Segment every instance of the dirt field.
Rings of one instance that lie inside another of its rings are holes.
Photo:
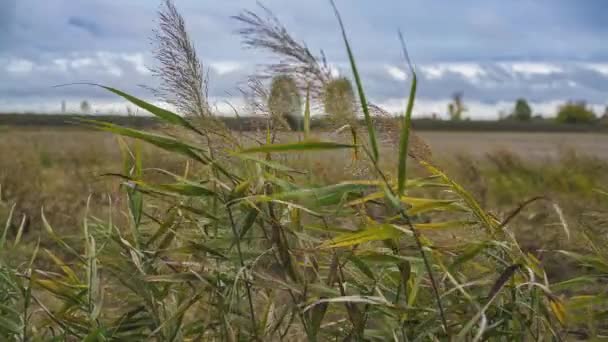
[[[593,133],[515,133],[493,132],[489,133],[467,132],[443,132],[421,131],[417,133],[431,146],[435,155],[444,157],[461,153],[482,156],[490,152],[506,149],[528,160],[552,158],[556,157],[560,151],[571,150],[603,159],[608,160],[608,135]]]

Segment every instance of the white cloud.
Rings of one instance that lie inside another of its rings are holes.
[[[223,75],[235,72],[241,69],[242,68],[241,64],[237,62],[227,61],[218,61],[216,62],[211,62],[210,64],[211,68],[215,70],[219,75]]]
[[[122,57],[125,61],[131,62],[135,68],[135,70],[139,73],[143,75],[146,75],[150,73],[150,70],[146,67],[145,62],[144,55],[141,53],[137,53],[133,54],[123,54]]]
[[[24,59],[12,59],[14,60],[10,60],[6,66],[6,71],[10,73],[21,74],[26,74],[31,72],[34,68],[34,63],[28,60]]]
[[[427,78],[433,80],[442,78],[447,73],[454,73],[459,74],[471,82],[478,82],[482,76],[487,74],[483,67],[476,63],[440,63],[436,64],[430,64],[419,67]]]
[[[563,68],[557,65],[549,63],[529,62],[506,62],[504,63],[499,63],[499,66],[510,72],[515,73],[521,74],[527,77],[535,75],[547,75],[561,73],[564,71]]]
[[[62,58],[58,58],[58,59],[53,60],[53,63],[56,68],[63,72],[67,71],[69,62],[67,59]]]
[[[583,64],[583,67],[589,70],[591,70],[600,73],[600,74],[608,76],[608,63],[585,63],[587,64]]]
[[[70,66],[74,69],[80,69],[95,65],[95,60],[89,57],[85,57],[83,58],[75,58],[70,61]]]
[[[408,76],[406,72],[399,68],[394,66],[389,65],[385,65],[385,69],[390,76],[396,80],[400,81],[404,81],[407,80]]]

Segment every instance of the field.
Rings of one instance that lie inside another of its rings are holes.
[[[505,215],[525,200],[538,196],[549,196],[563,207],[574,230],[582,212],[603,210],[608,201],[595,190],[605,189],[608,182],[608,135],[591,133],[498,133],[423,131],[418,134],[431,148],[436,163],[474,194],[486,209],[499,215]],[[124,167],[118,137],[108,133],[76,128],[38,127],[2,127],[0,131],[2,142],[0,146],[0,180],[3,207],[0,207],[0,222],[5,221],[11,204],[16,203],[14,217],[27,216],[25,239],[35,239],[43,230],[40,213],[43,208],[47,219],[60,232],[70,234],[78,231],[87,212],[104,217],[112,205],[125,210],[119,180],[103,174],[118,173]],[[551,205],[539,204],[530,208],[522,225],[522,241],[532,249],[556,248],[562,239],[562,231],[553,227],[557,220],[554,214],[539,220],[536,213],[548,210],[552,212]],[[313,159],[316,183],[329,184],[360,176],[356,167],[351,167],[350,156],[339,155],[339,159],[318,157]],[[185,160],[148,145],[142,145],[142,151],[145,168],[161,168],[176,173],[184,172]],[[387,143],[382,148],[385,155],[394,157],[397,153],[397,144]],[[287,163],[301,168],[303,161],[295,158]],[[346,139],[327,133],[319,133],[322,138]],[[426,173],[419,167],[412,167],[412,171],[419,176]],[[299,139],[297,133],[282,136],[286,140]],[[396,162],[393,157],[383,162],[388,164]],[[548,265],[555,269],[559,265]]]
[[[117,191],[117,182],[100,175],[119,171],[122,166],[122,157],[117,138],[109,133],[73,128],[27,128],[6,126],[0,127],[1,143],[0,183],[3,188],[3,200],[20,203],[18,207],[32,217],[36,216],[43,204],[59,220],[79,217],[87,195],[91,193],[96,201]],[[581,177],[602,189],[604,164],[608,165],[608,135],[592,133],[490,133],[468,132],[422,131],[417,134],[429,144],[439,165],[447,168],[459,181],[466,182],[470,174],[464,161],[468,160],[483,172],[487,173],[500,166],[501,158],[506,163],[515,162],[520,164],[498,170],[505,177],[517,177],[515,166],[529,169],[531,173],[542,172],[543,168],[553,167],[557,170],[575,169],[582,165],[566,165],[567,163],[597,165],[597,169],[590,168]],[[185,163],[154,147],[144,146],[146,167],[160,167],[175,171],[182,169]],[[541,194],[533,191],[541,191],[533,182],[530,189],[512,189],[530,197]],[[389,155],[396,153],[397,146],[388,143],[384,147]],[[512,203],[504,203],[505,207],[491,209],[506,210],[519,203],[515,197]],[[329,163],[321,166],[331,173],[333,166]],[[330,178],[324,180],[330,182],[339,180]],[[550,191],[556,187],[549,186],[546,190]]]
[[[443,156],[453,156],[459,154],[469,154],[476,157],[483,157],[487,154],[502,150],[511,152],[528,161],[542,161],[546,159],[555,159],[568,152],[574,152],[604,160],[608,160],[608,135],[596,133],[577,133],[567,132],[555,133],[537,132],[533,133],[511,132],[477,132],[421,131],[419,135],[428,142],[435,154]]]
[[[590,226],[602,219],[608,200],[601,191],[608,182],[608,155],[605,148],[607,136],[591,133],[498,133],[423,131],[417,134],[431,147],[433,163],[465,188],[489,214],[501,218],[507,218],[518,247],[526,254],[538,260],[551,284],[569,283],[569,279],[586,276],[576,259],[565,259],[559,251],[565,249],[578,253],[587,251],[589,246],[585,236],[591,232],[605,234],[604,225]],[[190,173],[190,178],[197,172],[191,161],[168,151],[103,132],[80,128],[20,127],[5,126],[0,129],[2,140],[0,147],[0,182],[2,189],[0,220],[6,220],[14,203],[8,238],[22,240],[10,258],[13,264],[25,262],[40,238],[39,247],[54,253],[38,257],[36,264],[42,268],[51,267],[59,259],[71,260],[74,255],[59,246],[64,243],[77,246],[82,244],[81,235],[83,222],[106,222],[110,219],[116,227],[127,227],[133,224],[129,197],[120,185],[124,180],[107,174],[125,173],[125,162],[131,158],[128,153],[138,153],[146,174],[146,182],[161,182],[168,177],[153,170],[161,169],[176,174]],[[375,172],[363,163],[353,160],[352,152],[335,152],[274,156],[286,166],[311,171],[308,181],[316,186],[330,186],[348,179],[369,179]],[[447,227],[436,232],[432,229],[423,233],[426,241],[445,251],[472,247],[471,241],[482,241],[477,234]],[[397,162],[398,146],[386,133],[380,133],[381,153],[384,157],[378,164],[392,179],[395,175],[391,170]],[[150,201],[147,216],[162,225],[173,204],[162,199]],[[422,198],[450,198],[447,192],[423,186],[412,190],[411,195]],[[317,139],[349,142],[348,135],[312,131]],[[430,172],[412,160],[409,167],[410,178],[427,177]],[[40,283],[49,293],[39,292],[37,300],[53,303],[53,298],[66,296]],[[433,222],[453,214],[427,212],[416,219]],[[281,133],[277,138],[284,143],[302,140],[302,133]],[[254,140],[265,138],[247,133],[233,132],[234,136],[252,146]],[[380,207],[379,211],[368,209],[369,218],[381,219],[387,215],[386,208]],[[49,233],[41,214],[42,207],[47,223],[62,240],[45,238]],[[574,334],[588,334],[579,321],[573,319]],[[172,129],[154,128],[157,134],[181,135]],[[341,225],[351,226],[354,213],[341,218]],[[112,307],[116,292],[104,299],[104,306]],[[111,294],[113,285],[108,279],[104,290]],[[305,334],[298,328],[293,328],[293,337]],[[215,152],[225,154],[232,148],[223,147]],[[31,319],[45,321],[39,313]],[[329,335],[341,333],[329,329]],[[287,299],[273,298],[280,303]],[[108,310],[107,319],[114,316]]]

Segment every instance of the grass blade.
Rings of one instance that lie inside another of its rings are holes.
[[[362,82],[358,71],[353,53],[348,40],[343,22],[334,1],[330,0],[330,2],[333,8],[341,30],[343,39],[346,47],[351,67],[355,80],[367,128],[372,152],[373,162],[377,164],[379,157],[379,152],[374,125],[370,114],[366,97],[363,88]]]
[[[145,110],[164,121],[171,124],[178,125],[193,131],[200,135],[204,135],[204,134],[183,117],[168,110],[156,106],[138,98],[111,87],[93,83],[82,83],[82,84],[100,87],[113,93],[123,98],[140,108]]]
[[[242,154],[251,153],[261,153],[284,152],[312,151],[321,150],[349,149],[355,147],[354,145],[320,141],[302,141],[304,142],[281,144],[268,144],[257,147],[245,149],[238,152]]]
[[[403,120],[401,136],[400,137],[399,157],[398,176],[398,195],[403,195],[405,190],[406,176],[407,169],[406,171],[408,152],[409,138],[411,127],[411,117],[417,90],[417,76],[409,61],[409,59],[403,38],[400,31],[399,36],[405,58],[409,65],[413,77],[407,106]]]
[[[162,149],[172,152],[178,153],[207,165],[208,160],[202,158],[202,149],[199,148],[170,137],[128,128],[105,122],[83,119],[79,121],[98,129],[125,136],[145,141]]]
[[[386,224],[367,228],[361,231],[350,233],[340,235],[331,240],[325,242],[319,247],[324,248],[332,248],[347,247],[373,241],[381,241],[396,238],[400,236],[402,232],[391,225]]]
[[[304,135],[305,139],[309,139],[310,137],[310,114],[311,116],[310,109],[310,84],[307,88],[306,97],[305,109],[304,114]]]

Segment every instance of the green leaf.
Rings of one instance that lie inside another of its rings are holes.
[[[466,227],[470,226],[474,224],[474,222],[466,221],[444,221],[446,222],[424,223],[420,223],[414,224],[414,227],[420,230],[433,230],[442,229],[457,228]]]
[[[355,145],[335,143],[336,142],[312,141],[301,141],[303,142],[280,144],[268,144],[257,147],[245,149],[240,151],[241,154],[254,153],[290,152],[313,151],[324,150],[347,149],[355,148]]]
[[[0,316],[0,331],[3,330],[7,331],[10,334],[19,334],[22,329],[21,325],[17,322],[15,322],[5,317]]]
[[[236,243],[236,239],[242,239],[253,226],[258,216],[259,212],[257,208],[250,208],[247,213],[244,217],[243,221],[240,225],[239,234],[239,238],[235,237],[235,241],[232,243]]]
[[[144,279],[148,282],[173,283],[195,282],[199,282],[202,280],[198,276],[192,273],[176,273],[174,274],[160,275],[146,276]]]
[[[464,250],[454,261],[448,268],[449,272],[453,272],[458,266],[463,264],[473,259],[480,253],[491,245],[487,242],[482,242],[482,243],[471,245],[464,249]]]
[[[376,280],[373,272],[366,263],[356,256],[351,254],[348,258],[356,267],[358,269],[369,278],[372,280]]]
[[[404,194],[406,182],[406,172],[409,138],[411,127],[411,117],[417,90],[417,76],[410,63],[410,67],[413,77],[407,106],[403,120],[400,141],[399,155],[398,176],[398,195],[400,196]],[[403,49],[404,55],[409,65],[409,59],[407,56],[407,52],[401,33],[399,35]]]
[[[371,185],[346,182],[336,184],[323,187],[306,188],[277,193],[270,196],[261,195],[249,197],[247,199],[258,202],[265,202],[278,200],[289,201],[308,201],[320,206],[324,206],[335,205],[341,202],[344,197],[353,194],[361,192],[370,187]]]
[[[190,144],[184,143],[174,138],[134,129],[124,127],[105,122],[85,119],[78,120],[97,129],[145,141],[160,148],[170,152],[174,152],[198,161],[204,164],[208,164],[209,160],[202,154],[203,150]]]
[[[166,122],[172,124],[178,125],[191,130],[201,135],[205,135],[201,131],[196,128],[188,121],[183,117],[172,112],[156,106],[151,104],[136,97],[130,95],[114,88],[109,87],[97,84],[89,84],[91,85],[100,87],[105,89],[121,97],[139,107],[145,110]]]
[[[426,168],[433,175],[437,176],[457,194],[461,197],[469,209],[492,235],[499,229],[499,222],[486,213],[472,195],[468,192],[460,185],[447,176],[446,174],[434,166],[424,161],[420,161],[420,164]]]
[[[324,242],[319,248],[332,248],[347,247],[373,241],[379,241],[397,238],[403,234],[400,230],[396,229],[393,225],[385,224],[369,227],[361,231],[339,235],[331,240]]]
[[[310,138],[310,119],[311,121],[310,114],[311,116],[310,109],[310,83],[307,88],[306,97],[305,109],[304,114],[304,136],[306,140]]]
[[[154,188],[157,188],[163,191],[169,192],[189,197],[198,197],[215,196],[216,194],[212,191],[206,188],[195,183],[190,182],[188,183],[182,183],[160,184],[154,185]]]
[[[372,151],[373,162],[377,164],[379,157],[379,152],[374,124],[370,114],[368,105],[359,73],[356,64],[354,56],[347,37],[345,28],[338,10],[333,0],[330,0],[341,29],[342,35],[348,55],[351,67],[355,80],[361,104],[365,119]]]

